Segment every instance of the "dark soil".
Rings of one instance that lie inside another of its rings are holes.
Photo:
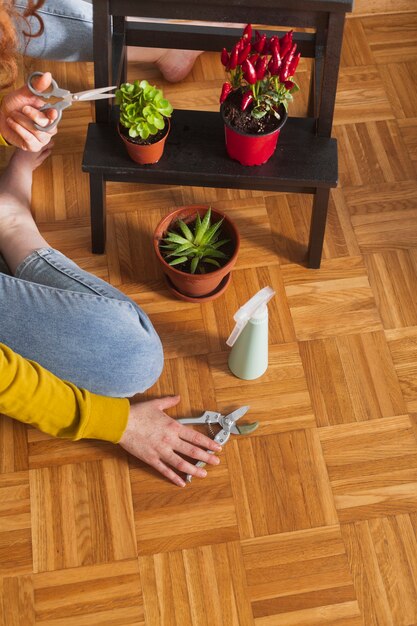
[[[232,128],[243,133],[252,134],[265,134],[274,131],[282,122],[269,113],[259,120],[252,117],[250,112],[252,107],[250,106],[243,112],[240,107],[243,93],[239,90],[234,90],[228,97],[222,105],[223,114],[224,118]],[[280,111],[281,116],[284,113]]]
[[[139,137],[133,138],[129,134],[129,129],[119,124],[120,133],[127,138],[126,139],[132,143],[142,145],[150,145],[155,143],[162,139],[167,133],[168,122],[165,122],[164,128],[158,131],[155,135],[151,135],[145,140]]]
[[[227,255],[226,259],[215,258],[222,268],[230,259],[232,257],[235,250],[235,245],[229,233],[221,230],[218,240],[225,239],[229,239],[229,242],[220,247],[220,250]],[[203,273],[210,273],[219,269],[221,269],[211,264],[203,263],[200,261],[197,268],[196,275]],[[190,274],[190,261],[186,261],[188,262],[173,266],[177,270]],[[194,232],[195,226],[195,220],[190,221],[185,218],[183,221],[188,225],[192,232]],[[169,230],[177,233],[183,236],[182,232],[177,228],[175,228],[175,223],[170,225]],[[170,253],[163,248],[160,248],[161,255],[166,261],[166,256]],[[161,239],[160,244],[164,243]],[[167,262],[173,259],[169,258]],[[202,268],[204,271],[200,272]]]

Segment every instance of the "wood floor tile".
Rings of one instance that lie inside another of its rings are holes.
[[[33,578],[36,616],[36,626],[90,626],[94,624],[118,626],[145,626],[145,619],[137,558],[100,565],[96,565],[36,574]]]
[[[367,185],[375,185],[379,183],[393,183],[405,180],[415,180],[415,169],[405,146],[402,134],[395,120],[376,121],[336,126],[334,133],[339,143],[339,179],[344,186]]]
[[[362,332],[368,332],[382,329],[381,323],[365,268],[361,259],[350,258],[324,261],[321,270],[313,270],[305,269],[294,266],[286,266],[282,268],[287,297],[296,332],[298,341],[323,338],[329,336]]]
[[[32,572],[32,544],[31,521],[31,508],[29,494],[29,473],[24,471],[0,475],[0,576],[4,576],[20,574],[27,574]]]
[[[318,426],[327,426],[405,414],[407,409],[384,334],[379,332],[342,336],[300,343],[299,348]]]
[[[347,558],[339,527],[337,525],[292,532],[242,541],[242,549],[247,578],[248,588],[256,626],[325,626],[363,626]]]
[[[225,352],[209,355],[208,360],[213,380],[216,398],[221,407],[236,408],[236,398],[239,397],[241,403],[250,405],[251,409],[247,416],[249,421],[259,421],[260,425],[255,434],[260,435],[316,426],[307,385],[297,344],[293,343],[269,346],[269,365],[265,375],[253,381],[245,381],[232,375],[227,364],[229,352]]]
[[[384,15],[370,16],[362,19],[363,28],[374,58],[376,63],[384,64],[396,62],[401,62],[405,59],[410,60],[416,60],[417,58],[415,43],[417,39],[417,13],[414,5],[414,12],[404,14],[390,15],[389,20]]]
[[[334,121],[335,125],[394,119],[395,116],[385,90],[385,87],[376,64],[362,67],[341,67],[339,77]]]
[[[396,515],[394,516],[360,521],[342,525],[342,535],[345,543],[359,603],[363,612],[366,626],[412,626],[417,620],[417,528],[410,515]]]
[[[134,557],[136,553],[134,537],[133,515],[127,462],[116,459],[108,459],[101,461],[97,461],[30,470],[31,505],[34,560],[34,572],[40,572],[113,562]]]
[[[395,368],[407,407],[408,412],[417,412],[417,326],[395,330],[390,330],[385,333],[394,363]]]
[[[352,522],[386,515],[417,512],[417,444],[409,416],[399,416],[355,424],[347,424],[322,428],[318,431],[340,522]]]
[[[238,542],[203,546],[197,548],[139,557],[139,564],[144,593],[144,604],[148,624],[155,626],[212,626],[228,626],[235,624],[241,626],[250,626],[254,624],[245,581],[245,577],[240,546]]]
[[[0,473],[17,472],[28,469],[28,456],[27,433],[27,427],[22,424],[3,415],[0,415]]]
[[[33,581],[31,575],[20,575],[0,578],[0,622],[1,626],[35,626],[35,615],[34,604]]]
[[[417,117],[415,116],[411,118],[398,120],[398,125],[405,145],[410,158],[414,164],[417,173]]]
[[[333,524],[338,522],[326,469],[316,429],[308,429],[264,437],[235,438],[228,445],[226,453],[230,470],[230,478],[235,499],[236,508],[241,538],[249,538]]]
[[[130,479],[132,491],[138,555],[153,554],[233,541],[239,538],[236,514],[230,483],[230,479],[225,454],[220,454],[221,462],[219,466],[208,468],[208,479],[193,479],[192,483],[181,489],[164,480],[149,467],[136,460],[131,461]]]
[[[353,16],[346,21],[345,25],[341,59],[341,66],[356,66],[371,65],[375,62],[363,26],[363,18],[361,19]]]
[[[383,324],[385,329],[398,328],[417,325],[417,247],[416,249],[385,251],[364,256],[364,261],[367,267],[369,279]]]

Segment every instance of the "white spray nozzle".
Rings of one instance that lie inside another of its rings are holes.
[[[269,287],[265,287],[258,292],[235,313],[234,318],[236,324],[232,332],[226,342],[227,346],[233,346],[233,345],[243,330],[249,320],[259,312],[269,301],[275,294],[275,291]]]

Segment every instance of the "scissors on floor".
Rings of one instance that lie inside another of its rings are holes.
[[[245,435],[251,433],[259,426],[259,422],[237,425],[236,422],[249,410],[250,406],[242,406],[231,413],[224,415],[218,412],[206,411],[200,417],[192,418],[183,418],[176,420],[180,423],[188,425],[195,424],[206,424],[215,441],[222,446],[227,442],[231,434],[240,435]],[[202,461],[198,461],[195,467],[202,467],[207,464]],[[186,478],[187,482],[191,482],[192,477],[189,473]],[[220,430],[215,434],[214,426],[220,426]],[[207,450],[207,453],[214,454],[213,450]]]
[[[39,111],[44,111],[52,109],[56,110],[58,115],[56,119],[46,126],[40,126],[34,122],[35,129],[47,132],[55,128],[62,118],[62,112],[75,102],[96,100],[115,97],[115,94],[104,93],[117,88],[117,86],[113,86],[88,90],[71,94],[69,90],[60,88],[55,80],[52,77],[50,91],[40,92],[33,87],[32,82],[35,77],[44,75],[43,73],[36,71],[29,76],[27,83],[29,90],[35,95],[44,99],[48,99],[52,97],[61,99],[53,103],[48,103],[41,107]]]

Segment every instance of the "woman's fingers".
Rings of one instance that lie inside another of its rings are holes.
[[[52,123],[50,122],[55,119],[57,115],[56,109],[48,109],[47,111],[43,112],[36,108],[29,105],[26,105],[22,110],[23,114],[34,123],[38,124],[40,126],[45,127]],[[53,115],[47,115],[50,111]],[[30,128],[27,129],[30,130]]]
[[[214,452],[218,452],[222,449],[220,445],[212,439],[184,425],[183,424],[180,433],[180,438],[191,443],[195,446],[197,446],[211,450]]]
[[[198,446],[192,445],[182,440],[176,447],[177,451],[189,457],[206,463],[212,465],[217,465],[220,463],[220,459],[212,453],[210,453],[203,449]]]
[[[19,138],[19,142],[18,147],[35,152],[39,151],[43,146],[48,144],[52,136],[56,133],[56,129],[53,129],[51,133],[49,133],[42,131],[38,131],[33,128],[33,122],[21,113],[16,112],[7,118],[7,124]]]

